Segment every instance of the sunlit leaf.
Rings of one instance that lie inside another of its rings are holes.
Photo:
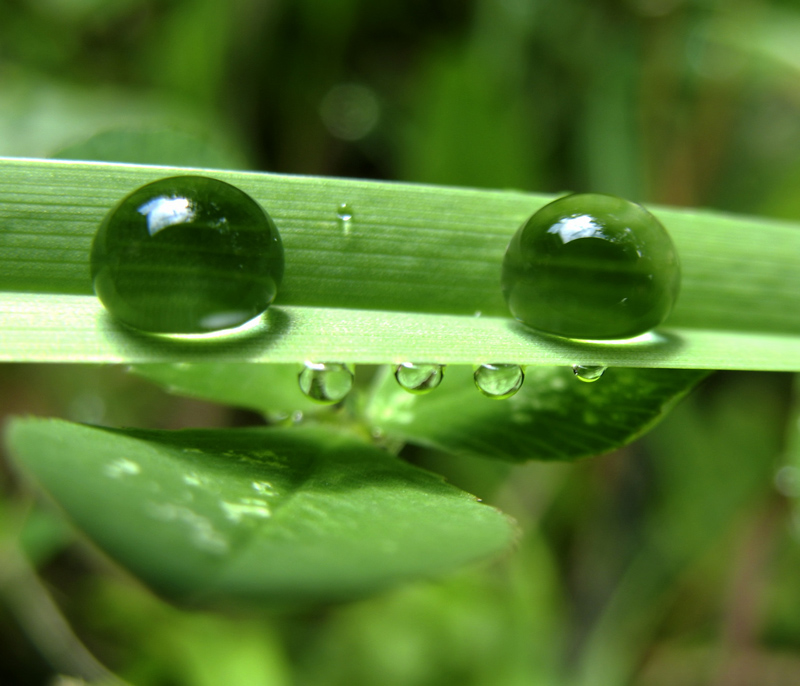
[[[513,527],[505,516],[439,479],[345,434],[323,429],[266,429],[165,432],[101,429],[54,420],[18,419],[11,423],[7,440],[12,453],[88,536],[109,555],[166,597],[197,603],[228,601],[283,606],[345,600],[424,576],[437,575],[507,549],[513,537]]]

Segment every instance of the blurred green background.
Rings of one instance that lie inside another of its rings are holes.
[[[0,155],[128,160],[529,190],[611,192],[642,202],[697,206],[800,220],[800,2],[793,0],[318,0],[0,0]],[[292,617],[228,616],[181,611],[160,602],[90,549],[21,483],[5,461],[0,473],[0,684],[50,684],[60,672],[104,676],[94,657],[130,683],[146,685],[289,684],[658,686],[800,684],[800,392],[790,375],[719,373],[710,379],[649,436],[614,454],[572,465],[538,464],[509,468],[419,451],[407,456],[516,516],[526,531],[516,554],[496,563],[355,604]],[[168,428],[253,424],[260,417],[198,401],[174,398],[117,368],[0,365],[0,416],[29,413],[111,425]]]

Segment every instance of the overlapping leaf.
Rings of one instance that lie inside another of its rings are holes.
[[[343,433],[320,429],[248,430],[163,432],[101,429],[54,420],[18,419],[11,423],[7,441],[13,455],[57,501],[76,524],[104,551],[165,596],[192,603],[212,603],[220,600],[276,606],[294,606],[349,599],[413,579],[440,574],[509,548],[514,528],[505,516],[437,478]]]
[[[505,401],[485,398],[475,388],[471,368],[461,366],[447,369],[442,386],[428,395],[412,395],[399,388],[390,377],[378,387],[367,412],[372,423],[390,435],[453,453],[487,457],[518,462],[529,460],[570,460],[609,451],[631,441],[651,427],[707,373],[702,371],[616,368],[608,370],[599,381],[588,383],[577,381],[569,367],[528,367],[525,384],[517,394]]]

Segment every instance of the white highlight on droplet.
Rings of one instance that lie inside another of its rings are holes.
[[[166,228],[178,224],[186,223],[194,219],[195,213],[190,201],[184,197],[177,197],[167,198],[159,196],[142,205],[137,211],[147,218],[148,231],[151,236]]]

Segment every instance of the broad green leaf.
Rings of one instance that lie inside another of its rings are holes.
[[[800,336],[691,329],[663,330],[622,345],[571,341],[537,335],[513,320],[501,317],[476,317],[346,309],[272,306],[256,325],[238,333],[202,340],[147,336],[116,324],[95,297],[0,292],[0,361],[137,363],[176,362],[246,362],[301,363],[306,360],[368,364],[399,363],[405,361],[463,364],[505,362],[539,365],[585,365],[790,371],[800,369]]]
[[[171,364],[157,364],[137,365],[131,370],[136,374],[164,386],[169,392],[251,409],[262,412],[315,412],[327,408],[309,399],[299,391],[298,375],[302,367],[295,364],[211,363],[176,363]]]
[[[345,600],[424,576],[433,576],[505,550],[513,540],[513,527],[504,515],[440,480],[348,435],[320,428],[223,430],[168,432],[101,429],[54,420],[16,419],[9,426],[8,443],[11,453],[59,503],[79,528],[112,557],[166,597],[192,603],[235,602],[288,606]]]
[[[475,387],[472,368],[461,366],[446,369],[442,386],[427,395],[414,395],[400,389],[390,376],[378,387],[366,413],[373,425],[389,435],[449,452],[519,462],[529,460],[571,460],[610,451],[624,445],[645,432],[661,419],[707,373],[697,370],[611,368],[595,383],[583,383],[575,378],[570,367],[527,367],[525,384],[518,393],[506,400],[489,399],[480,394]]]

